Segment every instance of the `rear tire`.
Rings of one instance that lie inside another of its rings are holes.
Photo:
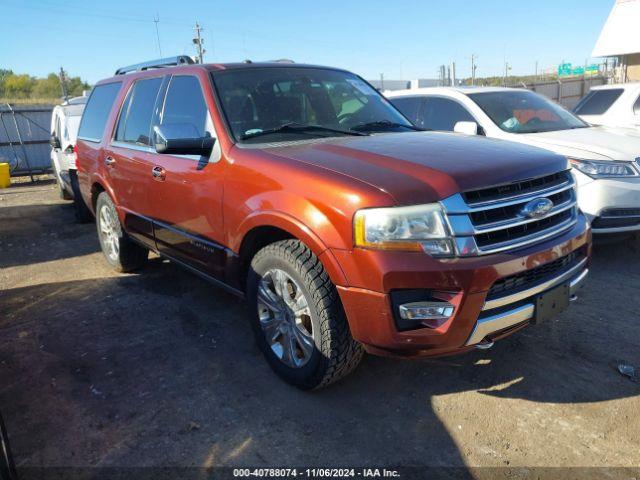
[[[140,246],[132,241],[122,227],[114,204],[110,197],[106,192],[101,192],[98,197],[96,204],[96,223],[100,244],[104,255],[108,263],[118,272],[130,272],[138,269],[142,267],[147,263],[148,257],[148,249]]]
[[[252,260],[247,282],[248,301],[253,311],[252,325],[257,342],[272,369],[285,381],[301,389],[321,388],[337,381],[352,372],[356,368],[363,356],[363,347],[352,338],[346,317],[336,289],[318,258],[299,240],[284,240],[268,245],[258,252]]]

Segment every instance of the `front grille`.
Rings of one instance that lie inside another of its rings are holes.
[[[538,233],[565,222],[572,217],[572,213],[569,209],[556,215],[544,218],[540,220],[515,226],[476,235],[476,243],[481,248],[490,246],[496,244],[506,242],[526,236]]]
[[[463,193],[463,197],[468,204],[482,203],[502,199],[506,197],[526,195],[530,193],[557,186],[566,182],[569,173],[567,171],[555,173],[551,175],[523,181],[510,184],[497,186]]]
[[[523,272],[500,279],[493,284],[489,291],[487,298],[489,300],[509,295],[532,287],[552,278],[556,277],[569,270],[580,262],[585,256],[583,252],[579,251],[575,251],[567,255],[542,265]]]
[[[470,214],[473,225],[480,226],[507,220],[516,216],[517,216],[522,209],[522,204],[517,204],[485,210],[481,210]],[[546,196],[546,198],[550,199],[556,206],[567,202],[571,200],[571,190],[566,190],[555,194]]]
[[[567,170],[541,177],[483,189],[474,190],[450,197],[442,202],[446,210],[459,254],[463,256],[479,255],[514,249],[535,243],[565,231],[577,221],[578,212],[576,204],[575,184],[571,172]],[[553,208],[540,218],[525,215],[522,210],[530,201],[542,198],[552,200]]]

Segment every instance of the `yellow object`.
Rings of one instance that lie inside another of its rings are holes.
[[[7,163],[0,163],[0,188],[7,188],[11,185],[10,179],[10,175],[9,164]]]

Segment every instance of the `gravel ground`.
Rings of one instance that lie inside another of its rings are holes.
[[[502,467],[501,472],[525,472],[532,467],[640,467],[640,385],[616,371],[620,359],[640,369],[640,248],[630,241],[597,245],[591,275],[577,302],[555,322],[527,329],[497,343],[492,349],[454,357],[417,361],[393,360],[368,356],[354,375],[325,390],[306,394],[288,386],[272,374],[253,342],[243,302],[157,257],[139,274],[115,274],[102,258],[93,224],[74,224],[72,205],[58,199],[55,184],[41,183],[0,190],[0,402],[18,468],[62,466],[88,467],[283,466],[454,466],[482,477],[482,467]]]

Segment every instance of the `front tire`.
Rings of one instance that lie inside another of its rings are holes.
[[[148,250],[133,242],[124,231],[121,224],[114,204],[110,197],[106,192],[101,192],[98,197],[96,204],[96,223],[100,244],[104,255],[108,263],[118,272],[128,272],[136,270],[142,267],[146,264],[148,257]]]
[[[346,317],[336,289],[318,258],[299,240],[285,240],[268,245],[258,252],[252,260],[247,282],[248,299],[253,310],[253,329],[258,344],[272,369],[283,379],[294,386],[305,390],[327,386],[352,372],[358,365],[363,355],[363,347],[352,338]]]

